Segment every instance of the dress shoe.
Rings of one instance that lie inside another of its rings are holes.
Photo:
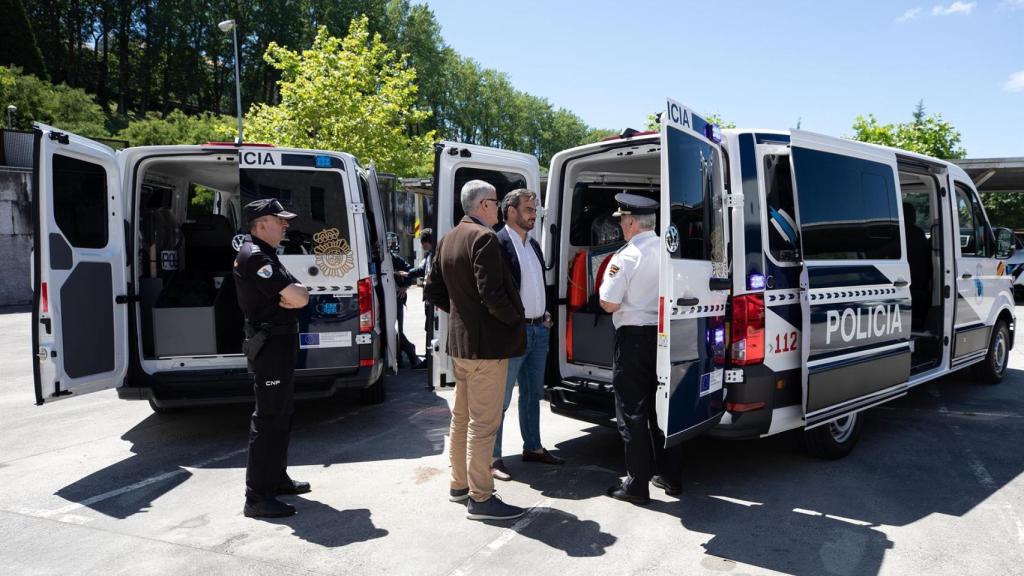
[[[247,501],[243,509],[244,516],[252,518],[273,518],[288,517],[296,514],[296,509],[292,506],[274,499],[254,501]]]
[[[311,491],[311,486],[309,482],[297,481],[291,479],[287,479],[277,488],[277,495],[294,495],[307,493]]]
[[[607,491],[607,495],[618,500],[620,500],[640,505],[647,505],[650,501],[648,496],[635,495],[628,493],[620,484],[611,486]]]
[[[659,475],[654,475],[651,480],[651,483],[657,487],[663,489],[666,495],[673,496],[677,496],[682,493],[682,489],[680,485],[674,484],[669,482],[663,477]]]
[[[525,451],[522,454],[522,462],[537,462],[546,464],[559,465],[564,464],[565,460],[552,454],[545,449],[541,448],[541,452]]]
[[[509,481],[512,479],[512,475],[505,466],[502,460],[498,459],[491,464],[491,474],[494,479],[504,481]]]

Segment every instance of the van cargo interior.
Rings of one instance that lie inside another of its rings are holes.
[[[238,304],[231,272],[235,255],[232,240],[239,230],[238,194],[239,172],[233,157],[204,155],[150,160],[143,163],[137,197],[137,273],[142,350],[144,359],[234,355],[234,361],[242,366],[241,352],[243,317]]]
[[[618,208],[614,196],[625,191],[657,200],[660,192],[660,146],[655,143],[613,149],[594,156],[572,161],[567,166],[565,190],[571,190],[571,196],[566,193],[568,216],[568,253],[564,255],[567,270],[565,291],[568,304],[566,312],[566,362],[583,367],[607,369],[612,367],[614,331],[610,316],[600,308],[598,295],[602,279],[610,258],[625,242],[617,219],[611,215]]]
[[[943,300],[941,292],[943,263],[942,259],[944,226],[939,208],[938,188],[934,175],[901,170],[899,174],[906,232],[907,258],[911,273],[912,323],[912,360],[911,373],[916,374],[938,367],[942,357],[943,314]]]

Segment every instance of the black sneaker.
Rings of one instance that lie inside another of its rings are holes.
[[[677,496],[681,494],[682,490],[681,486],[669,482],[663,477],[659,475],[654,475],[651,480],[651,483],[657,487],[663,489],[666,495],[673,496]]]
[[[521,516],[525,513],[525,509],[507,504],[503,502],[496,496],[492,496],[483,502],[478,502],[471,500],[468,502],[466,518],[473,520],[509,520],[517,518]]]
[[[244,516],[252,518],[275,518],[292,516],[296,513],[296,509],[292,506],[274,499],[251,502],[247,501],[244,507],[243,512]]]
[[[311,491],[311,486],[309,482],[300,481],[296,481],[289,478],[284,481],[277,489],[277,495],[294,495],[307,493]]]
[[[460,489],[450,488],[449,502],[463,502],[469,498],[469,487]]]

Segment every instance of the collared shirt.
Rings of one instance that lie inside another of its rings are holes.
[[[658,317],[659,273],[659,256],[660,240],[653,231],[645,231],[633,237],[629,242],[613,255],[606,270],[600,289],[600,299],[611,303],[620,304],[620,308],[611,316],[615,327],[632,326],[657,325]]]
[[[524,241],[516,230],[507,225],[505,227],[515,248],[521,272],[519,291],[525,313],[526,319],[534,319],[542,317],[545,312],[545,288],[542,267],[532,246],[528,235]]]

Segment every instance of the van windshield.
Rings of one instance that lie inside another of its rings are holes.
[[[240,173],[240,202],[242,206],[257,199],[272,198],[279,200],[285,210],[295,213],[297,217],[292,220],[282,245],[283,254],[314,254],[317,242],[316,235],[322,232],[330,236],[330,241],[349,243],[349,224],[343,180],[337,172],[320,170],[242,169]]]

